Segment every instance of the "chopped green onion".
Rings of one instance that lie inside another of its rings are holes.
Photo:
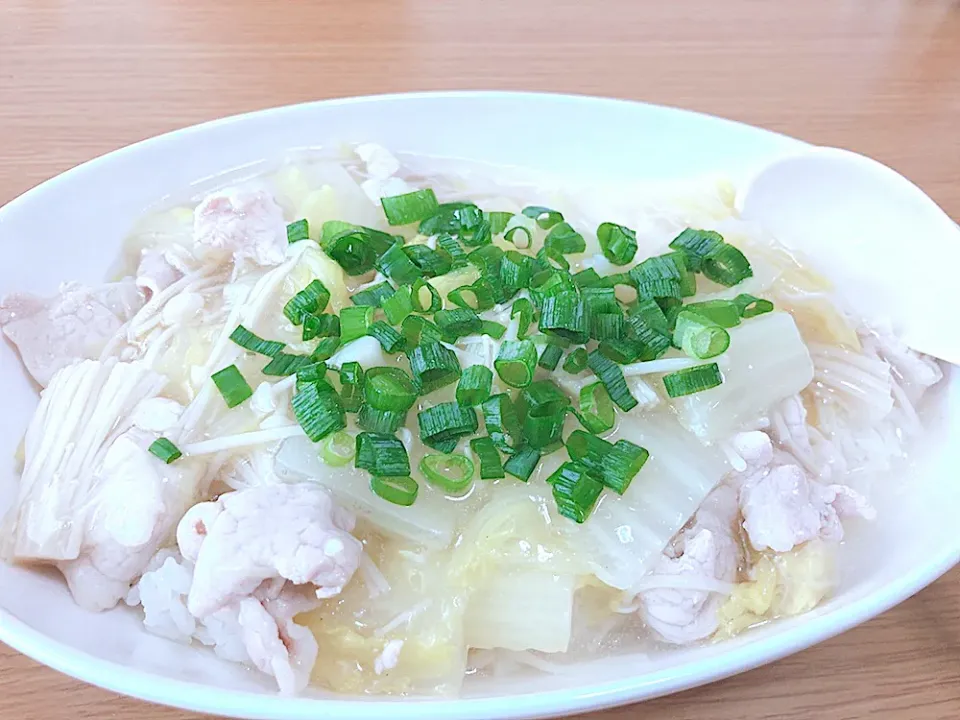
[[[506,331],[506,329],[502,324],[492,321],[483,320],[481,324],[480,334],[489,336],[498,340],[502,338]]]
[[[578,289],[568,273],[559,271],[554,268],[548,266],[538,271],[531,279],[531,298],[536,306],[542,306],[543,300],[547,297],[568,293],[577,293]]]
[[[615,289],[609,287],[595,286],[591,287],[582,288],[580,292],[587,312],[595,315],[605,313],[621,313],[621,308],[616,296]]]
[[[387,282],[381,282],[364,290],[356,292],[351,296],[351,300],[355,306],[360,306],[379,307],[383,301],[392,296],[396,290]]]
[[[582,464],[574,462],[569,462],[564,464],[546,480],[552,487],[552,491],[560,514],[581,524],[589,517],[603,489],[603,485],[591,476]]]
[[[578,374],[586,369],[588,360],[587,351],[582,347],[578,347],[571,352],[565,359],[562,366],[563,370],[572,374]]]
[[[451,452],[456,446],[457,441],[463,436],[475,433],[479,427],[476,412],[473,408],[465,408],[454,402],[447,402],[419,411],[418,416],[418,423],[422,442],[427,445],[443,452]]]
[[[605,485],[622,495],[626,490],[628,485],[645,464],[649,457],[648,450],[626,439],[619,439],[614,445],[612,457],[613,462],[608,477],[601,478]]]
[[[532,244],[532,233],[527,227],[521,226],[516,226],[508,230],[504,235],[504,239],[512,244],[519,249],[529,249]],[[517,233],[521,233],[522,237],[518,237]]]
[[[594,268],[587,268],[572,276],[573,283],[578,287],[582,289],[596,287],[605,287],[607,286],[603,278],[598,274]]]
[[[329,368],[323,362],[317,362],[299,369],[296,372],[298,386],[301,383],[316,382],[321,381],[326,382],[326,374]]]
[[[529,446],[547,453],[560,446],[566,412],[555,415],[540,417],[527,417],[523,423],[523,434],[524,440]]]
[[[410,286],[401,286],[391,295],[381,301],[381,307],[385,314],[390,325],[398,325],[402,323],[404,319],[414,311],[414,305],[412,299],[412,291]]]
[[[351,276],[363,275],[373,269],[376,261],[396,243],[396,237],[380,231],[364,227],[350,226],[328,238],[327,233],[327,223],[325,223],[323,248],[326,253],[343,268],[346,273]]]
[[[541,265],[550,269],[560,270],[567,274],[570,268],[570,264],[566,259],[563,254],[555,249],[544,247],[536,253],[536,261]]]
[[[584,387],[579,391],[579,411],[577,417],[583,426],[593,433],[598,434],[612,429],[615,421],[615,410],[610,396],[603,383],[597,382]]]
[[[479,406],[490,397],[493,375],[492,371],[488,367],[481,365],[472,365],[462,372],[456,392],[456,399],[459,404],[465,406]]]
[[[487,433],[502,452],[513,452],[513,447],[510,442],[510,438],[517,439],[520,435],[520,423],[513,403],[508,393],[501,393],[491,397],[482,403],[481,408]]]
[[[523,389],[518,395],[516,407],[518,416],[522,421],[526,416],[539,417],[551,416],[564,413],[571,402],[566,394],[554,383],[548,380],[540,380]]]
[[[330,220],[323,223],[321,228],[320,239],[321,246],[325,246],[336,236],[348,230],[356,230],[360,227],[343,221],[335,220]]]
[[[607,340],[600,343],[599,350],[604,356],[620,364],[651,360],[659,358],[671,347],[672,339],[667,318],[656,301],[651,299],[640,302],[627,318],[626,334],[620,338]]]
[[[483,277],[472,284],[461,286],[448,293],[448,299],[458,307],[465,308],[480,312],[493,308],[495,304],[494,293],[492,287]]]
[[[438,247],[448,253],[451,257],[453,261],[453,268],[462,267],[467,261],[467,256],[460,243],[453,237],[449,235],[441,235],[437,237],[437,243]]]
[[[338,431],[329,435],[321,441],[319,448],[319,454],[322,461],[327,465],[333,467],[343,467],[349,464],[355,457],[355,440],[348,432]]]
[[[604,287],[588,287],[581,291],[586,312],[588,331],[589,336],[598,340],[615,340],[623,337],[625,324],[621,307],[616,298],[615,289]]]
[[[423,279],[418,279],[413,285],[411,292],[411,299],[413,311],[419,313],[435,313],[441,309],[443,305],[442,300],[439,293],[433,285]],[[427,296],[423,295],[426,290]]]
[[[565,416],[570,403],[569,399],[564,392],[552,382],[543,380],[533,383],[519,393],[516,404],[517,415],[522,425],[524,442],[535,449],[547,448],[559,442]]]
[[[522,214],[527,217],[534,219],[539,227],[546,230],[551,228],[563,221],[563,216],[560,212],[541,206],[530,206],[522,209]]]
[[[346,427],[345,410],[336,391],[325,380],[316,382],[306,383],[299,386],[291,402],[295,417],[309,439],[314,442],[318,442],[329,435]]]
[[[676,265],[679,275],[681,297],[691,297],[695,295],[697,291],[696,276],[689,266],[686,254],[681,251],[675,251],[661,256],[670,260]]]
[[[572,461],[579,462],[586,470],[599,479],[604,474],[614,448],[613,444],[595,435],[579,430],[573,430],[566,442],[566,447]]]
[[[160,437],[149,446],[148,451],[166,464],[170,464],[181,457],[182,453],[171,441],[164,437]]]
[[[303,322],[302,340],[305,342],[312,340],[318,337],[329,337],[334,336],[339,337],[341,329],[339,317],[331,314],[313,315],[304,315]]]
[[[631,333],[628,337],[608,340],[601,342],[598,347],[598,351],[603,355],[618,364],[629,364],[638,361],[644,352],[645,348]],[[667,348],[670,348],[670,341],[667,337]]]
[[[624,331],[625,323],[622,313],[602,313],[589,317],[590,331],[590,336],[600,341],[611,340],[618,340],[622,338]]]
[[[464,455],[454,455],[444,454],[440,455],[428,454],[422,458],[419,467],[420,472],[424,474],[428,482],[450,495],[462,495],[471,485],[475,468],[473,461]]]
[[[723,379],[717,363],[711,363],[681,370],[663,376],[663,382],[669,397],[674,398],[693,394],[722,385]]]
[[[668,324],[668,329],[671,334],[674,331],[679,313],[683,310],[683,306],[679,304],[663,308],[663,312]]]
[[[242,325],[238,325],[235,330],[231,333],[230,338],[233,342],[249,351],[271,357],[282,351],[286,344],[280,342],[264,340],[246,328]]]
[[[392,226],[399,226],[418,222],[434,214],[438,208],[439,204],[432,189],[427,188],[396,196],[381,198],[381,204],[388,222]]]
[[[432,215],[424,219],[420,224],[418,229],[419,233],[429,236],[444,233],[449,233],[461,236],[476,232],[484,223],[483,213],[474,203],[453,202],[440,204]]]
[[[378,496],[387,501],[399,506],[406,507],[413,505],[418,495],[418,485],[414,479],[408,476],[392,477],[384,477],[372,476],[370,483],[371,490]]]
[[[494,363],[495,370],[503,382],[510,386],[519,388],[524,387],[532,382],[537,362],[537,352],[536,347],[531,340],[523,340],[519,341],[506,341],[502,343]]]
[[[307,219],[301,219],[291,223],[286,226],[286,232],[288,243],[291,244],[304,240],[309,239],[309,227]]]
[[[563,349],[567,349],[573,346],[575,344],[568,339],[559,336],[551,335],[547,335],[543,333],[531,334],[531,339],[536,343],[543,343],[555,345]]]
[[[489,222],[484,218],[473,233],[467,234],[461,234],[461,238],[464,245],[471,247],[478,247],[487,245],[492,242],[492,236]]]
[[[325,248],[327,244],[338,235],[346,230],[358,230],[359,226],[340,220],[327,220],[320,228],[320,246]]]
[[[228,408],[236,407],[251,396],[253,392],[250,386],[235,365],[231,365],[215,373],[211,377],[223,398]]]
[[[548,344],[543,348],[538,363],[539,366],[547,370],[551,371],[555,370],[563,353],[563,349],[559,345]]]
[[[769,300],[758,298],[749,294],[740,294],[732,301],[742,318],[746,319],[770,312],[774,310],[774,304]]]
[[[566,338],[576,343],[585,343],[589,339],[585,308],[580,292],[574,291],[566,291],[544,298],[540,316],[539,325],[540,331]]]
[[[671,254],[648,258],[630,270],[629,274],[637,289],[638,299],[642,301],[652,298],[680,298],[684,296],[684,282],[688,274],[686,266],[671,253]]]
[[[738,248],[725,243],[703,259],[702,270],[705,277],[717,283],[727,287],[733,287],[754,274],[748,260]]]
[[[524,482],[527,482],[539,463],[541,456],[540,450],[527,446],[523,446],[507,459],[503,466],[506,473]]]
[[[262,370],[264,375],[285,377],[294,374],[304,367],[314,364],[317,361],[309,356],[278,353],[272,359]]]
[[[471,252],[467,257],[469,262],[478,268],[482,276],[495,277],[499,275],[501,263],[505,255],[504,251],[500,248],[494,245],[487,245]]]
[[[465,308],[458,308],[451,310],[440,310],[434,314],[434,321],[440,329],[444,336],[456,339],[460,337],[479,333],[482,327],[482,321],[475,311]]]
[[[283,313],[293,324],[298,326],[302,324],[305,315],[322,313],[330,299],[330,293],[320,280],[314,278],[305,288],[294,295],[284,306]]]
[[[675,280],[680,283],[680,268],[671,253],[670,255],[656,255],[647,259],[630,269],[629,274],[635,284],[657,280]]]
[[[505,477],[504,469],[500,457],[499,453],[493,441],[490,437],[473,438],[470,442],[470,448],[479,460],[481,479],[496,479]]]
[[[436,341],[442,339],[442,333],[436,325],[425,318],[418,316],[411,315],[402,322],[401,333],[404,338],[404,347],[408,349],[414,348],[423,342]]]
[[[318,318],[320,322],[317,328],[317,332],[315,337],[339,337],[341,334],[341,328],[340,319],[337,315],[331,314],[323,314],[318,316],[311,316]]]
[[[372,475],[380,477],[407,476],[411,473],[408,455],[402,442],[393,435],[382,433],[362,432],[357,435],[355,443],[355,467],[369,471]]]
[[[614,445],[596,436],[576,429],[567,440],[566,445],[571,460],[580,463],[595,478],[618,493],[622,495],[647,461],[649,454],[647,450],[626,440],[619,441]]]
[[[379,341],[384,351],[388,353],[393,353],[400,352],[404,346],[404,339],[402,335],[389,325],[383,321],[376,321],[369,326],[366,334],[373,337]]]
[[[647,300],[638,304],[630,314],[629,322],[637,333],[641,340],[644,340],[643,331],[646,327],[663,335],[669,335],[670,331],[668,321],[663,311],[655,300]]]
[[[508,251],[504,256],[499,269],[499,280],[506,294],[511,298],[518,290],[528,288],[533,269],[533,262],[530,257],[515,251]]]
[[[340,346],[341,342],[337,335],[332,337],[326,337],[320,340],[309,357],[309,361],[312,363],[325,361],[334,355]]]
[[[374,262],[374,267],[396,284],[401,285],[411,284],[422,275],[422,271],[414,263],[404,249],[403,244],[395,243]]]
[[[339,378],[341,385],[341,400],[347,412],[358,412],[363,399],[363,389],[365,378],[364,371],[358,362],[348,362],[341,365],[339,372]]]
[[[534,318],[534,307],[530,300],[526,298],[520,298],[515,301],[511,307],[511,320],[519,315],[517,337],[522,340],[526,337],[529,327]]]
[[[375,409],[397,412],[405,412],[413,405],[417,397],[417,388],[414,382],[403,369],[396,367],[379,366],[369,369],[365,374],[363,380],[363,395],[365,402]]]
[[[545,238],[544,246],[549,253],[556,255],[561,255],[581,253],[585,251],[586,247],[585,241],[582,235],[574,230],[570,224],[566,222],[561,222],[552,227]]]
[[[369,327],[373,322],[375,314],[375,308],[367,306],[344,307],[340,312],[341,330],[341,341],[345,344],[360,337],[365,336]]]
[[[739,309],[734,301],[719,299],[686,304],[683,310],[695,312],[723,328],[730,328],[739,325],[741,320]]]
[[[451,271],[454,265],[454,261],[450,253],[443,249],[435,250],[423,244],[404,245],[403,250],[422,273],[424,277],[434,277],[443,275]]]
[[[511,212],[494,211],[486,214],[487,219],[490,226],[491,235],[499,235],[503,233],[513,215]]]
[[[603,342],[600,347],[603,354],[616,362],[625,363],[658,359],[671,347],[672,339],[669,323],[665,314],[655,300],[644,300],[628,315],[627,322],[629,327],[627,335],[618,342]]]
[[[626,412],[635,407],[638,403],[630,392],[620,367],[597,350],[588,353],[588,365],[604,385],[614,403],[622,410]]]
[[[634,288],[635,286],[633,281],[629,274],[630,273],[618,273],[602,277],[602,286],[607,287],[615,288],[622,285],[622,286]]]
[[[656,297],[655,300],[667,318],[671,329],[675,326],[676,315],[682,308],[682,298],[664,297]]]
[[[451,350],[439,342],[423,343],[413,349],[408,355],[410,367],[416,388],[420,395],[427,395],[447,385],[457,382],[461,375],[461,368],[456,354]]]
[[[623,226],[607,222],[601,224],[597,230],[597,237],[604,256],[612,263],[616,265],[625,265],[632,261],[636,254],[638,247],[635,230]]]
[[[360,428],[367,431],[381,433],[393,433],[406,423],[407,411],[398,411],[378,410],[365,403],[360,406],[357,416],[357,423]]]
[[[684,252],[689,267],[694,273],[702,270],[703,260],[724,244],[724,240],[720,234],[714,231],[709,231],[687,228],[670,243],[670,248]]]
[[[726,351],[730,343],[729,333],[719,325],[706,317],[690,310],[683,310],[678,314],[674,333],[674,344],[678,346],[689,356],[698,359],[708,359],[721,354]]]
[[[449,454],[454,452],[459,442],[459,438],[447,438],[442,440],[436,441],[432,446],[427,443],[424,443],[441,453]]]

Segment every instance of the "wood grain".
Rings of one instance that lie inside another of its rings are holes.
[[[227,114],[317,98],[396,91],[463,88],[547,90],[615,96],[687,107],[756,124],[819,143],[848,147],[888,163],[918,183],[954,217],[960,217],[960,4],[954,0],[807,0],[790,3],[753,0],[677,0],[657,3],[638,0],[377,0],[286,2],[268,0],[5,0],[0,5],[0,203],[84,160],[154,134]],[[960,717],[960,571],[954,571],[908,602],[859,629],[773,665],[714,685],[638,706],[592,715],[593,720],[712,718],[718,720],[892,719],[935,720]],[[0,718],[186,720],[195,716],[126,700],[72,681],[4,649],[0,651]]]

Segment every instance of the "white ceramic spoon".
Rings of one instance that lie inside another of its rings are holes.
[[[800,251],[835,280],[836,289],[853,311],[868,319],[889,320],[894,331],[912,348],[960,365],[960,309],[956,275],[960,269],[960,228],[922,190],[895,171],[867,157],[835,148],[813,148],[809,152],[776,160],[756,174],[736,200],[742,217],[758,222],[786,246]]]

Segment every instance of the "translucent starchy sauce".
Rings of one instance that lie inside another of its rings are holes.
[[[463,170],[425,158],[398,158],[375,144],[301,157],[144,218],[129,236],[119,277],[97,288],[66,282],[52,299],[16,293],[0,302],[0,325],[43,390],[23,441],[19,498],[3,522],[0,550],[7,561],[56,565],[80,606],[98,612],[123,604],[142,614],[146,630],[260,670],[288,695],[312,685],[343,693],[457,695],[467,676],[529,666],[548,673],[579,659],[641,646],[668,647],[723,640],[776,617],[805,613],[827,598],[836,583],[835,557],[849,519],[875,520],[868,487],[923,429],[916,407],[943,375],[936,362],[911,350],[877,321],[851,317],[831,299],[830,284],[736,214],[729,185],[694,181],[663,193],[580,194],[512,181],[494,168]]]

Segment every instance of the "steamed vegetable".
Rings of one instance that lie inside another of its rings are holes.
[[[805,388],[813,378],[813,365],[810,355],[789,313],[772,312],[752,319],[730,330],[730,348],[715,360],[724,381],[717,387],[673,400],[682,423],[699,436],[708,439],[726,439],[743,426],[755,420],[770,407]]]
[[[536,650],[544,652],[565,652],[570,644],[573,615],[573,600],[576,584],[573,576],[533,570],[510,573],[493,578],[471,597],[464,619],[466,644],[474,648],[503,648],[511,650]]]
[[[688,520],[727,470],[726,462],[717,450],[706,446],[667,415],[621,423],[619,437],[649,450],[649,459],[622,496],[608,492],[603,495],[588,522],[581,525],[566,524],[561,526],[571,542],[589,557],[593,572],[606,584],[628,591],[646,573],[670,540]]]
[[[370,491],[369,476],[365,471],[351,466],[331,467],[322,463],[313,444],[305,438],[292,438],[284,441],[277,456],[278,473],[297,481],[308,480],[318,482],[329,489],[337,500],[364,517],[372,519],[386,532],[429,547],[447,547],[453,541],[456,516],[448,511],[442,496],[421,488],[415,503],[409,507],[403,507],[384,500]]]

